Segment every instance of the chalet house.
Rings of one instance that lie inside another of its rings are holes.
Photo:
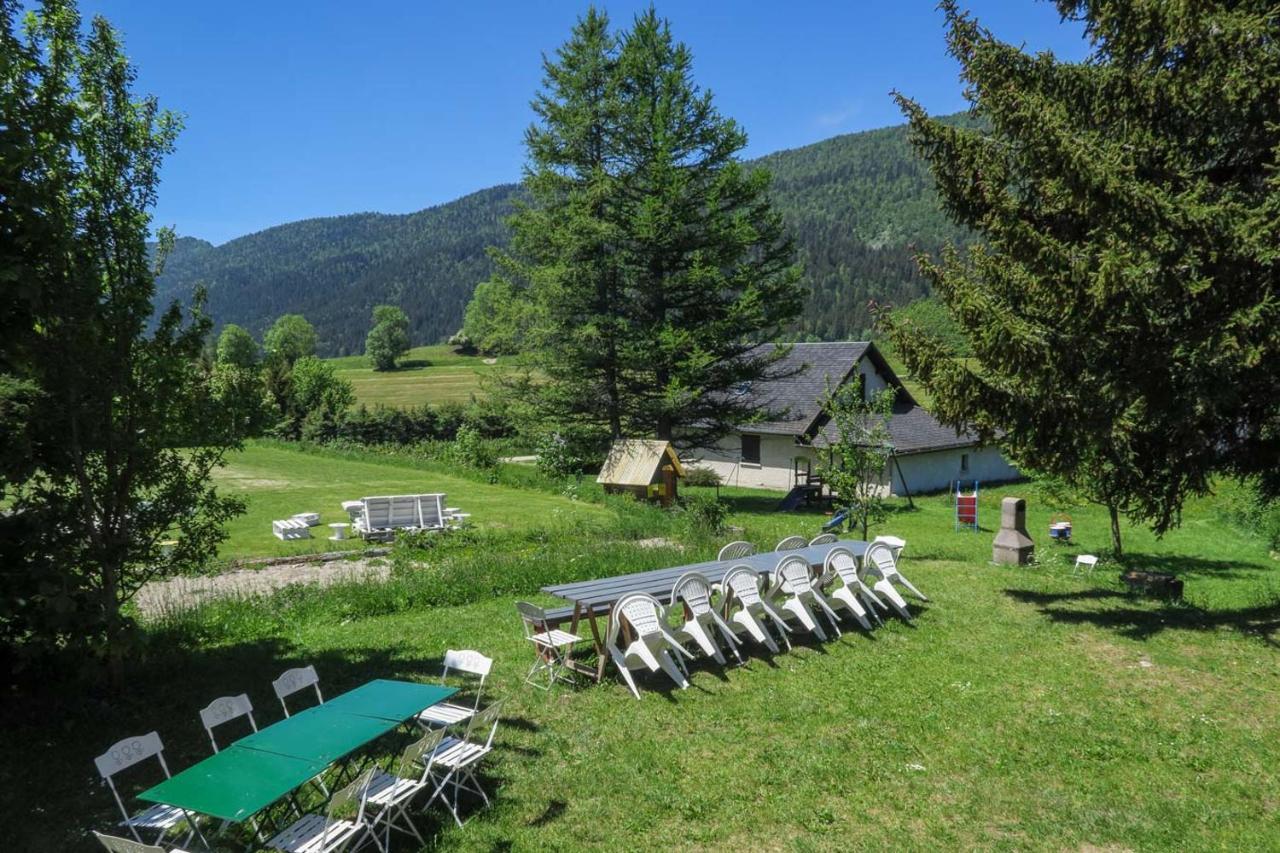
[[[901,495],[947,490],[956,480],[994,482],[1013,480],[1020,476],[996,448],[979,444],[976,436],[943,426],[915,401],[871,342],[797,343],[775,369],[783,378],[757,382],[742,390],[775,418],[745,426],[710,450],[695,451],[696,464],[714,469],[728,485],[783,490],[806,485],[838,435],[835,426],[823,412],[821,402],[828,388],[859,381],[868,394],[890,386],[899,389],[889,431],[894,453],[884,479],[892,494]]]

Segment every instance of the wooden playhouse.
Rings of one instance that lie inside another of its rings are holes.
[[[615,441],[605,459],[596,481],[604,486],[605,493],[630,493],[641,499],[657,500],[664,506],[670,505],[677,497],[677,479],[684,476],[684,470],[671,443],[664,440],[638,439],[620,439]]]

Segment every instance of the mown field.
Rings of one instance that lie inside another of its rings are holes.
[[[497,486],[514,506],[554,497],[586,513],[532,518],[527,526],[476,530],[395,552],[392,580],[223,602],[148,629],[125,694],[114,698],[85,688],[6,704],[0,776],[11,816],[7,850],[90,850],[86,832],[112,823],[110,794],[94,782],[92,756],[124,734],[159,729],[175,770],[208,754],[195,711],[215,696],[247,690],[263,724],[280,716],[268,682],[288,666],[313,663],[329,696],[376,676],[433,680],[446,648],[477,648],[497,658],[490,694],[507,702],[497,750],[483,777],[497,800],[460,830],[437,808],[420,823],[434,846],[472,850],[695,848],[734,849],[1274,849],[1279,846],[1280,760],[1280,574],[1264,543],[1222,522],[1212,498],[1189,505],[1184,526],[1163,539],[1127,528],[1128,564],[1173,571],[1186,581],[1186,602],[1175,604],[1128,596],[1115,580],[1119,565],[1106,560],[1090,578],[1070,575],[1075,553],[1106,548],[1106,518],[1095,507],[1070,507],[1078,538],[1073,546],[1051,547],[1042,532],[1053,512],[1032,483],[985,491],[980,534],[955,532],[946,495],[897,505],[882,530],[907,538],[902,570],[932,598],[910,625],[893,619],[870,636],[848,625],[842,638],[771,658],[756,648],[745,667],[697,666],[688,691],[673,691],[658,678],[644,678],[639,702],[617,682],[544,693],[521,684],[531,657],[513,606],[546,583],[705,560],[727,538],[745,537],[766,548],[787,533],[815,534],[824,515],[772,513],[776,495],[725,490],[739,532],[708,534],[683,517],[620,502],[571,502],[544,489]],[[999,498],[1024,495],[1042,559],[1032,568],[997,567],[989,562]],[[475,506],[485,492],[468,474],[451,490],[460,505]],[[372,463],[329,459],[329,476],[361,478]],[[297,453],[283,468],[306,467],[313,458]],[[397,744],[385,743],[374,757],[386,758]]]
[[[400,361],[400,367],[393,371],[375,372],[364,355],[331,359],[341,377],[352,383],[358,402],[372,407],[377,404],[403,408],[429,403],[466,402],[480,392],[480,378],[497,367],[486,363],[483,357],[461,355],[445,344],[412,348]]]

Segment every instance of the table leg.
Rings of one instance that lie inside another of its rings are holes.
[[[609,657],[599,630],[595,613],[593,608],[590,615],[593,639],[597,652],[598,659],[595,678],[598,684],[603,681],[604,673]],[[605,634],[611,629],[612,610],[606,618]]]

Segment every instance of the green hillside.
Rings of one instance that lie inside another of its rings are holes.
[[[372,306],[383,303],[399,304],[410,316],[412,340],[434,344],[457,329],[474,284],[488,276],[491,266],[485,247],[506,242],[504,219],[520,189],[504,184],[411,215],[365,213],[288,223],[216,246],[197,239],[180,240],[160,280],[157,304],[188,297],[198,281],[208,286],[212,313],[219,323],[235,322],[259,335],[274,318],[285,312],[303,313],[318,328],[322,355],[361,353]],[[793,335],[826,339],[862,337],[870,324],[866,308],[869,298],[903,305],[929,292],[913,261],[913,247],[928,250],[964,236],[941,212],[927,170],[908,147],[904,125],[837,137],[801,148],[778,152],[753,162],[774,173],[774,196],[798,243],[811,295]]]

